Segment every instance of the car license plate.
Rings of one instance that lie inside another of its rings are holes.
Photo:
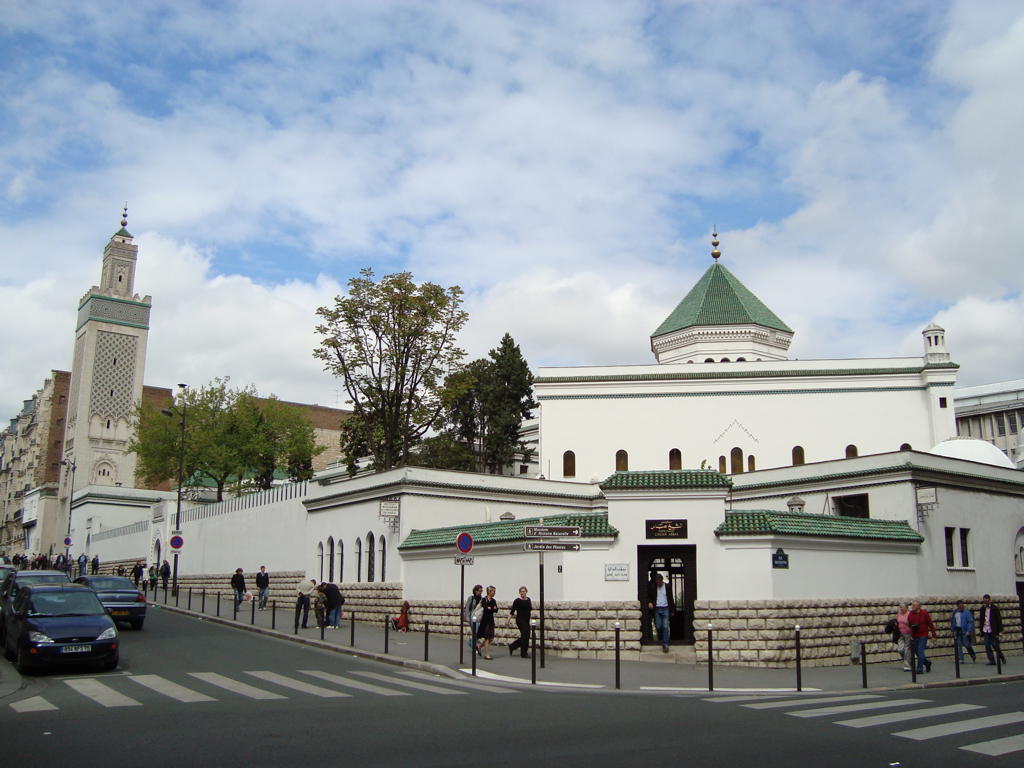
[[[111,610],[110,613],[113,616],[127,616],[131,613],[127,610]]]
[[[89,652],[93,649],[91,645],[69,645],[61,648],[61,653],[78,653]]]

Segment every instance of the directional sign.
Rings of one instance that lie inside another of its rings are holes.
[[[580,551],[580,544],[576,543],[544,542],[526,542],[524,545],[524,551]]]
[[[558,526],[532,525],[530,526],[524,526],[524,534],[526,538],[579,538],[581,535],[581,530],[579,526]]]
[[[473,548],[473,537],[467,532],[461,532],[456,539],[456,545],[459,551],[464,554],[468,554]]]
[[[173,534],[169,540],[169,545],[173,553],[179,553],[183,550],[184,538],[179,534]]]
[[[454,564],[464,566],[470,566],[474,565],[474,556],[464,555],[461,554],[454,556]]]

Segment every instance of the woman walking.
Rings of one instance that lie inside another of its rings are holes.
[[[516,626],[520,634],[519,638],[508,645],[510,657],[518,647],[522,658],[528,658],[530,623],[532,608],[532,600],[527,596],[527,586],[520,586],[519,595],[512,603],[509,616],[509,623],[512,623],[514,617]]]
[[[907,603],[900,603],[896,616],[896,620],[899,636],[898,648],[904,662],[904,666],[903,671],[910,671],[912,639],[909,621],[909,607]]]
[[[488,586],[486,594],[482,601],[483,611],[480,623],[479,632],[479,638],[482,642],[481,654],[484,659],[490,660],[493,658],[489,654],[489,649],[495,634],[495,620],[498,607],[495,599],[496,589],[494,586]]]
[[[475,652],[479,653],[479,647],[477,641],[479,625],[483,614],[483,585],[477,584],[472,589],[471,595],[467,599],[464,605],[464,619],[470,627],[470,638],[468,642],[469,647]]]

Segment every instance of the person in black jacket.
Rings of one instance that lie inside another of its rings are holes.
[[[676,612],[670,584],[664,581],[662,573],[656,573],[653,580],[649,582],[647,606],[651,616],[653,616],[658,638],[662,645],[663,652],[667,653],[669,649],[670,629],[669,618]]]
[[[171,568],[169,563],[165,558],[160,568],[160,577],[161,575],[163,589],[166,591],[168,587],[168,580],[171,575]]]
[[[269,594],[269,575],[266,570],[266,566],[261,566],[259,571],[256,575],[255,579],[258,592],[259,602],[258,606],[259,610],[266,610],[266,606]]]
[[[327,617],[326,621],[327,627],[335,629],[339,628],[341,606],[345,601],[338,586],[333,583],[322,584],[327,610]]]
[[[522,658],[529,658],[530,632],[530,623],[532,608],[532,602],[527,593],[527,587],[521,586],[519,590],[519,596],[512,603],[509,616],[509,623],[515,616],[515,624],[521,636],[508,645],[510,656],[518,647]]]
[[[999,645],[999,636],[1002,630],[1001,612],[998,605],[991,602],[990,594],[984,594],[982,601],[982,605],[978,610],[977,620],[974,627],[981,632],[989,665],[996,665],[995,654],[997,654],[1000,662],[1005,665],[1006,659]]]
[[[234,596],[235,602],[234,604],[236,612],[244,598],[246,588],[243,569],[238,567],[231,578],[231,585],[234,592]]]

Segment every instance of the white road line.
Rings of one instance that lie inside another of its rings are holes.
[[[804,718],[819,717],[868,710],[907,706],[918,704],[932,703],[928,700],[920,699],[904,699],[891,701],[871,702],[842,706],[826,707],[785,713],[790,716]]]
[[[67,685],[79,693],[93,700],[102,706],[109,707],[141,706],[141,702],[124,695],[91,678],[80,678],[73,680],[64,680]]]
[[[464,691],[456,690],[410,680],[404,680],[391,677],[382,674],[370,672],[359,671],[353,673],[358,675],[382,681],[387,683],[444,695],[465,695]]]
[[[156,675],[132,675],[127,678],[156,692],[181,702],[188,703],[216,701],[214,698],[190,689]]]
[[[914,729],[894,733],[893,735],[918,741],[963,733],[993,727],[1024,722],[1024,712],[1011,712],[1013,713],[1000,714]]]
[[[399,674],[423,681],[430,682],[436,681],[448,685],[486,693],[503,694],[517,694],[520,692],[514,689],[491,686],[481,686],[467,681],[442,678],[422,672],[402,669],[404,670],[398,670]]]
[[[856,695],[851,695],[824,697],[818,697],[803,699],[788,699],[780,701],[765,702],[756,704],[745,704],[744,707],[757,710],[781,708],[797,706],[856,701],[881,698],[881,695],[871,694],[860,694]]]
[[[212,685],[249,698],[260,700],[285,699],[285,696],[258,688],[224,676],[217,673],[207,672],[190,672],[189,675]]]
[[[11,708],[20,713],[29,712],[55,710],[58,708],[40,696],[36,696],[10,703]]]
[[[717,691],[725,693],[730,692],[752,692],[752,695],[719,696],[708,696],[701,700],[713,703],[737,703],[751,701],[766,701],[770,699],[778,699],[782,693],[790,696],[797,693],[796,688],[767,688],[763,689],[747,688],[716,688]],[[651,686],[642,686],[640,690],[650,690],[707,691],[707,687],[682,688]],[[813,688],[804,690],[819,691],[820,689]]]
[[[1018,735],[960,747],[961,749],[978,753],[990,756],[999,756],[1022,750],[1024,750],[1024,734]]]
[[[970,710],[986,708],[982,705],[962,704],[955,704],[943,706],[875,715],[835,722],[839,725],[856,728],[869,727],[879,725],[883,725],[910,720],[941,716]]]
[[[374,685],[370,683],[354,680],[329,673],[315,670],[300,670],[301,673],[322,679],[339,685],[351,687],[360,690],[384,696],[408,696],[413,694],[403,691],[398,691]]]
[[[301,692],[324,698],[350,697],[350,694],[339,691],[318,686],[268,671],[246,671],[247,674],[277,685]]]
[[[477,673],[477,677],[499,681],[530,685],[532,680],[495,674],[478,668]],[[606,686],[599,684],[565,683],[546,681],[538,681],[536,686],[591,689],[604,689]],[[467,675],[471,675],[471,668],[465,668],[458,670]]]

